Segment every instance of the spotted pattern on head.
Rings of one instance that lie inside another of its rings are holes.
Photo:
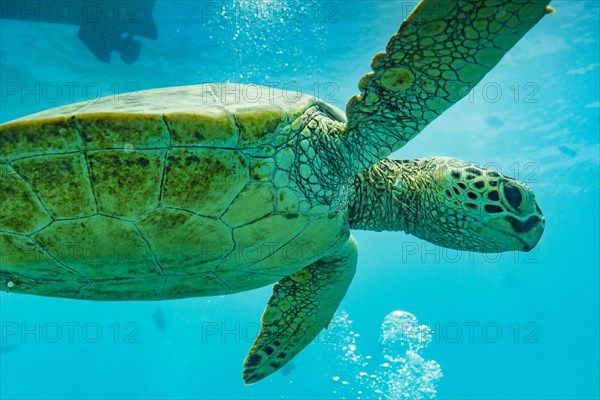
[[[529,250],[534,247],[543,232],[544,218],[531,190],[521,183],[494,171],[488,170],[460,160],[444,157],[431,157],[417,160],[384,160],[360,174],[350,182],[348,193],[348,211],[351,227],[355,229],[380,230],[402,230],[439,245],[450,248],[484,252],[496,252],[512,250]]]
[[[440,214],[441,229],[432,229],[438,232],[440,239],[434,234],[418,230],[418,235],[443,246],[468,250],[475,250],[485,252],[496,252],[512,250],[523,250],[528,251],[536,245],[544,229],[544,218],[532,192],[526,185],[492,170],[485,169],[456,159],[438,157],[429,159],[428,165],[435,165],[433,184],[428,186],[428,190],[442,191],[443,195],[439,204],[428,204],[432,215]],[[444,233],[444,228],[452,231],[453,227],[459,227],[459,234],[449,235]]]

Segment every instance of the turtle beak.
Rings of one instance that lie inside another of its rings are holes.
[[[519,233],[519,237],[523,243],[522,251],[528,252],[532,250],[538,243],[543,233],[545,226],[545,218],[541,216],[536,215],[529,217],[525,222],[511,216],[506,217],[515,231]]]
[[[538,243],[545,229],[545,219],[542,212],[532,193],[524,206],[526,210],[530,210],[524,215],[515,215],[517,214],[508,215],[503,218],[505,226],[510,226],[514,236],[517,237],[522,244],[522,248],[520,250],[528,252],[532,250]]]
[[[545,219],[541,210],[538,205],[532,192],[525,186],[513,181],[508,184],[503,184],[505,197],[502,206],[507,211],[500,213],[492,213],[497,216],[489,219],[486,225],[493,230],[502,234],[503,238],[498,238],[498,243],[503,251],[515,250],[528,252],[535,248],[540,240],[545,228]]]
[[[504,225],[513,236],[519,240],[522,245],[515,249],[528,252],[532,250],[538,243],[543,233],[545,226],[545,219],[532,191],[522,183],[511,180],[504,179],[499,183],[504,196],[504,205],[507,210],[512,209],[508,214],[502,217]]]

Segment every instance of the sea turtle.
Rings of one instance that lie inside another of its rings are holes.
[[[443,247],[485,252],[533,249],[543,232],[545,221],[530,189],[513,179],[466,162],[445,157],[402,160],[386,158],[413,138],[441,113],[467,94],[516,42],[549,11],[548,0],[496,0],[444,1],[423,0],[391,39],[385,52],[374,57],[371,72],[359,82],[360,94],[352,98],[343,112],[310,96],[253,85],[211,84],[158,89],[56,108],[0,125],[0,279],[2,291],[92,300],[158,300],[228,294],[276,283],[262,319],[262,328],[245,361],[242,375],[247,384],[257,382],[285,365],[329,323],[354,276],[358,251],[350,229],[404,231]]]

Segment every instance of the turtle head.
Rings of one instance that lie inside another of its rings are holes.
[[[485,169],[456,159],[443,157],[433,157],[411,161],[410,176],[401,167],[393,189],[399,192],[397,198],[408,197],[413,204],[418,217],[407,216],[405,224],[409,233],[435,244],[450,248],[483,252],[498,252],[516,250],[529,251],[536,246],[544,230],[545,220],[532,191],[524,184],[494,171]],[[400,209],[407,209],[403,204]]]

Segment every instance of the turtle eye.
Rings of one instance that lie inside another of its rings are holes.
[[[503,190],[506,198],[511,207],[518,209],[521,204],[522,200],[522,195],[519,189],[510,183],[506,183]]]

